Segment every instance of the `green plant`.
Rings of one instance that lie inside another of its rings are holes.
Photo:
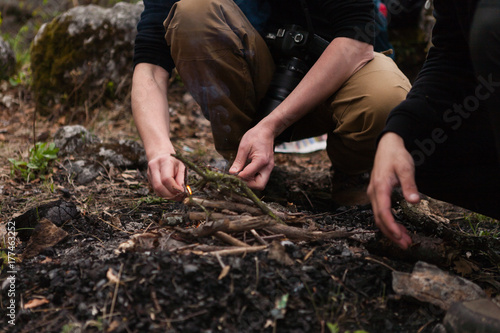
[[[329,328],[330,333],[340,333],[340,329],[337,323],[333,324],[329,322],[327,324],[328,330]],[[367,331],[363,330],[356,330],[351,333],[368,333]],[[347,330],[349,331],[345,331],[345,333],[350,333],[351,331]]]
[[[464,221],[468,223],[472,235],[476,237],[488,236],[490,237],[497,238],[500,236],[500,232],[498,230],[499,226],[497,221],[489,217],[476,213],[472,213],[464,216]]]
[[[28,181],[36,176],[45,179],[45,176],[49,173],[49,169],[51,162],[57,159],[57,154],[59,150],[54,143],[47,144],[49,143],[37,142],[34,147],[30,149],[29,154],[28,161],[9,159],[11,166],[11,176],[19,175],[28,182]]]

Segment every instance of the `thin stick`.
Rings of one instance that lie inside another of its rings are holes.
[[[255,229],[251,229],[250,231],[252,234],[260,244],[264,245],[268,245],[268,243],[257,233]]]
[[[118,280],[116,281],[114,293],[112,301],[110,313],[108,317],[112,319],[116,301],[117,297],[118,290],[120,282],[121,276],[123,269],[123,264],[122,262],[118,275]]]
[[[216,256],[217,255],[235,255],[256,252],[267,249],[267,246],[262,245],[262,246],[243,247],[233,248],[218,251],[210,252],[206,253],[208,254]]]
[[[214,235],[221,240],[225,242],[234,246],[246,247],[250,247],[250,245],[237,239],[226,233],[221,231],[217,231]]]

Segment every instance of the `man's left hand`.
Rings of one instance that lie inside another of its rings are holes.
[[[268,182],[271,172],[274,167],[274,136],[271,131],[262,128],[258,125],[245,133],[241,140],[236,157],[229,171],[230,174],[236,175],[247,183],[250,188],[258,190],[263,190]]]

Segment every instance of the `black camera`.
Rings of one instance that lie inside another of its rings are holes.
[[[289,25],[280,28],[274,33],[267,33],[264,37],[274,59],[276,64],[276,69],[269,86],[267,93],[259,105],[258,114],[258,121],[270,114],[291,92],[298,84],[329,44],[326,40],[305,30],[301,27],[297,25]],[[290,141],[292,128],[288,127],[275,141]]]

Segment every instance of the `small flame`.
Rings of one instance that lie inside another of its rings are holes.
[[[191,194],[192,196],[192,191],[189,185],[186,185],[186,188],[190,196]]]

